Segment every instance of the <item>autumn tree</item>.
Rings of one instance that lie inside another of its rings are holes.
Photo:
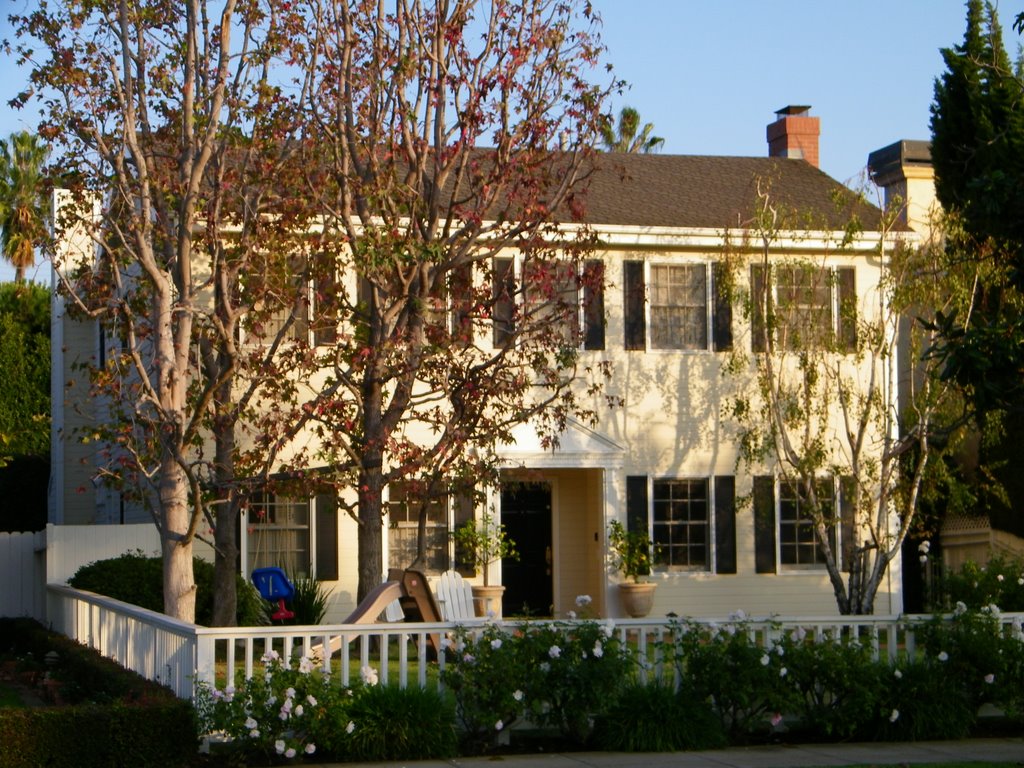
[[[418,4],[341,1],[294,5],[136,2],[57,3],[16,20],[44,107],[43,131],[59,148],[59,169],[70,188],[57,223],[65,243],[86,237],[91,246],[53,254],[68,299],[82,315],[103,322],[112,352],[94,372],[95,394],[110,416],[111,428],[97,432],[109,447],[102,474],[151,505],[163,542],[166,612],[186,619],[193,614],[190,544],[207,521],[212,526],[218,561],[218,595],[230,595],[238,512],[257,488],[302,494],[331,489],[359,522],[359,591],[362,596],[382,578],[383,488],[392,481],[408,480],[423,500],[495,475],[495,446],[518,424],[533,418],[551,441],[570,416],[587,417],[576,359],[581,293],[595,293],[601,276],[582,261],[589,239],[586,228],[558,226],[580,218],[584,181],[606,91],[586,79],[601,52],[588,4],[539,0]],[[233,613],[226,598],[216,612],[224,624]]]
[[[589,3],[558,0],[443,0],[429,4],[359,0],[320,0],[310,5],[307,34],[301,39],[317,98],[309,102],[302,167],[307,169],[305,199],[322,219],[308,263],[315,290],[313,321],[325,337],[308,369],[317,396],[293,398],[316,441],[299,463],[327,466],[320,479],[339,490],[339,503],[358,521],[360,599],[381,579],[385,489],[401,484],[421,507],[452,494],[473,497],[497,477],[499,444],[510,441],[512,427],[530,421],[551,445],[569,418],[593,419],[593,392],[602,374],[579,368],[578,351],[585,340],[584,308],[601,313],[596,300],[603,274],[585,258],[593,240],[581,220],[593,147],[603,120],[601,109],[612,82],[597,86],[590,80],[603,55]],[[296,369],[305,349],[291,348]]]
[[[55,223],[58,244],[52,255],[65,303],[81,317],[100,322],[108,354],[92,369],[91,403],[105,411],[103,422],[93,424],[91,437],[106,444],[98,474],[150,509],[163,543],[165,612],[190,621],[194,615],[192,543],[205,519],[215,530],[219,574],[234,573],[236,517],[218,513],[218,504],[230,511],[238,466],[245,458],[232,445],[238,415],[259,388],[259,376],[276,374],[255,368],[244,386],[233,381],[243,362],[238,325],[255,298],[243,296],[238,275],[265,270],[268,252],[285,249],[306,224],[291,217],[281,201],[286,194],[290,114],[303,95],[292,96],[285,107],[270,78],[296,18],[277,13],[274,4],[129,2],[69,3],[50,3],[14,20],[20,56],[32,65],[32,87],[42,102],[41,134],[54,144],[56,170],[64,187]],[[292,297],[259,297],[263,304],[297,301]],[[258,463],[269,466],[273,457],[264,453]],[[233,601],[220,612],[235,615]]]
[[[763,181],[749,246],[756,251],[745,308],[752,324],[753,359],[738,355],[730,367],[735,376],[753,376],[756,384],[736,396],[728,411],[738,428],[741,461],[754,471],[774,470],[795,535],[781,544],[793,557],[825,567],[841,614],[872,614],[876,595],[916,516],[929,460],[933,459],[937,434],[945,444],[950,436],[945,416],[957,395],[951,383],[940,380],[937,362],[927,355],[936,333],[921,320],[963,298],[962,292],[952,292],[941,265],[941,248],[903,242],[895,225],[898,210],[883,211],[876,231],[864,233],[855,218],[846,232],[827,235],[819,257],[778,255],[777,242],[793,235],[795,215],[776,201]],[[881,267],[879,283],[865,295],[857,296],[851,268],[831,268],[829,259],[846,254],[864,256],[865,248]],[[770,477],[754,478],[754,526],[774,537],[775,516]]]

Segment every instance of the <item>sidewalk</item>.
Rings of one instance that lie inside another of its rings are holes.
[[[350,768],[404,765],[410,768],[485,768],[499,765],[503,768],[796,768],[818,766],[882,766],[924,763],[963,762],[1008,762],[1024,765],[1024,737],[905,743],[872,743],[765,746],[694,752],[662,753],[628,753],[588,752],[545,755],[503,755],[442,760],[411,761],[402,763],[347,763],[342,766],[319,765],[312,768]]]

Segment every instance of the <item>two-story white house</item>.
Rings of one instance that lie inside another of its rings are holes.
[[[606,545],[610,520],[647,531],[656,545],[654,615],[724,616],[740,608],[750,614],[835,614],[836,603],[816,545],[792,493],[768,465],[753,469],[738,462],[735,427],[725,415],[729,401],[751,381],[725,368],[737,359],[763,353],[741,298],[766,274],[752,223],[760,189],[770,184],[772,199],[803,215],[806,227],[779,231],[768,255],[777,264],[766,290],[799,295],[797,271],[784,265],[803,258],[830,276],[799,300],[800,312],[840,339],[851,332],[845,304],[861,313],[873,311],[872,295],[879,281],[879,210],[861,204],[858,215],[863,229],[850,245],[840,248],[850,216],[849,191],[817,168],[818,120],[801,108],[785,108],[768,128],[769,157],[735,157],[603,154],[587,193],[586,219],[599,237],[605,284],[599,302],[582,311],[584,358],[610,362],[613,372],[606,394],[621,399],[622,406],[603,410],[596,428],[572,423],[555,451],[547,450],[527,423],[501,451],[506,467],[500,487],[490,489],[491,506],[518,546],[520,560],[496,564],[493,575],[505,586],[504,614],[562,615],[575,608],[576,595],[589,594],[598,615],[622,616],[616,576],[608,567]],[[283,563],[295,574],[315,573],[334,593],[329,619],[340,620],[354,608],[357,576],[355,522],[340,513],[331,498],[287,499],[268,497],[251,506],[242,527],[242,569]],[[51,522],[109,524],[148,522],[148,518],[93,482],[94,446],[74,440],[70,426],[84,415],[67,383],[75,377],[72,362],[101,354],[97,328],[65,321],[58,306],[54,316],[54,426]],[[454,549],[448,533],[477,511],[439,502],[431,510],[428,531],[432,571],[440,572],[453,565]],[[397,488],[389,503],[384,559],[393,567],[405,567],[415,546],[415,523]],[[898,613],[902,608],[899,562],[875,602],[877,613]],[[824,478],[834,501],[838,551],[846,531],[839,478]],[[771,510],[755,524],[754,506]]]

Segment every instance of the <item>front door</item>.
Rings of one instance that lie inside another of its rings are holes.
[[[553,611],[552,493],[550,484],[545,482],[506,481],[501,485],[501,520],[510,539],[515,543],[519,558],[514,561],[507,558],[502,561],[502,582],[505,587],[502,608],[504,616],[551,616]]]

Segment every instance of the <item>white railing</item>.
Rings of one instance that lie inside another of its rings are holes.
[[[485,621],[396,624],[210,628],[184,623],[139,607],[61,585],[48,585],[48,617],[55,629],[152,680],[168,685],[179,697],[192,698],[198,684],[220,689],[230,685],[239,670],[249,679],[266,653],[274,651],[286,660],[305,655],[322,668],[339,675],[341,685],[347,685],[363,666],[373,666],[381,683],[395,682],[400,686],[438,687],[445,662],[443,650],[435,663],[429,649],[432,641],[462,626],[471,631],[482,631]],[[820,641],[855,639],[871,649],[875,658],[915,657],[913,625],[929,616],[847,616],[744,618],[742,626],[755,641],[769,648],[785,634],[802,631]],[[637,653],[643,678],[671,673],[660,653],[660,643],[669,639],[674,628],[668,618],[613,619],[616,633]],[[999,618],[1003,631],[1024,642],[1023,613],[1003,613]],[[730,618],[694,622],[703,627],[732,623]]]

